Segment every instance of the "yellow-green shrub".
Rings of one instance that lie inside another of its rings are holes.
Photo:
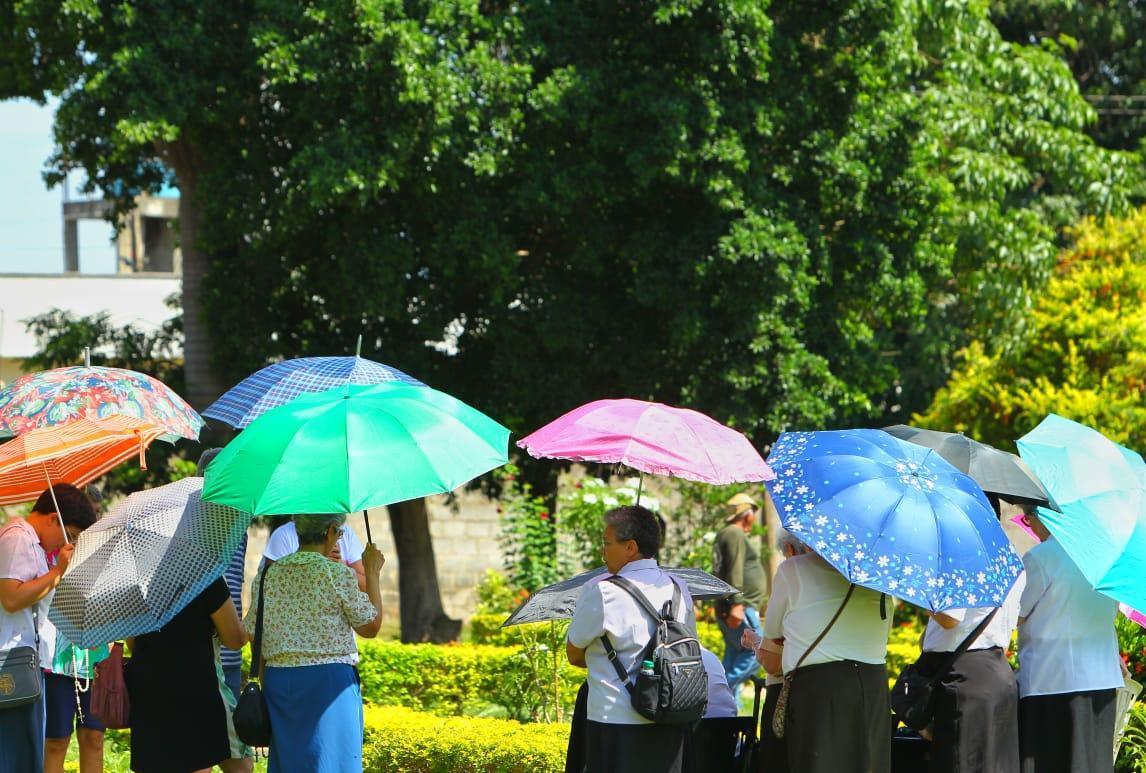
[[[568,724],[523,724],[509,720],[466,717],[441,717],[397,707],[366,707],[363,769],[368,772],[399,771],[410,773],[559,773],[563,770],[569,729]]]
[[[521,644],[521,630],[536,627],[535,625],[515,626],[504,628],[500,627],[507,617],[499,614],[476,614],[470,618],[470,638],[472,643],[503,646],[515,646]],[[724,647],[724,640],[717,624],[703,621],[697,623],[698,638],[701,644],[719,657],[723,657]]]
[[[473,713],[494,706],[500,707],[511,717],[525,719],[537,717],[552,694],[552,682],[539,673],[520,648],[472,644],[410,644],[361,640],[359,644],[360,657],[359,670],[364,701],[382,705],[398,705],[445,714]],[[563,652],[558,652],[556,690],[564,711],[571,710],[578,689],[585,676],[585,671],[568,665]]]

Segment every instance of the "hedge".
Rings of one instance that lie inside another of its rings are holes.
[[[536,629],[546,624],[536,624],[503,628],[504,615],[484,614],[476,614],[470,618],[470,638],[473,643],[503,646],[514,646],[522,644],[521,629]],[[724,640],[719,627],[714,623],[701,621],[697,623],[698,638],[703,646],[710,650],[719,657],[723,657],[724,649]]]
[[[404,708],[367,706],[365,710],[365,733],[363,755],[364,770],[368,773],[399,770],[409,773],[559,773],[563,771],[569,728],[568,724],[523,724],[509,720],[466,717],[441,717]]]

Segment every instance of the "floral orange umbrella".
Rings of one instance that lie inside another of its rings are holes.
[[[95,479],[134,455],[138,454],[141,466],[145,469],[144,451],[151,442],[165,434],[165,428],[124,415],[112,415],[102,419],[80,418],[63,425],[33,429],[0,445],[0,506],[33,501],[50,484],[65,483],[81,486]]]

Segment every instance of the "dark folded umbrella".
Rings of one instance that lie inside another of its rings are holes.
[[[884,432],[911,443],[935,450],[940,456],[973,479],[986,492],[1015,503],[1028,503],[1057,509],[1050,494],[1024,461],[1018,456],[974,440],[964,435],[918,428],[901,424],[883,428]]]
[[[592,570],[543,588],[534,593],[503,623],[503,627],[514,625],[572,618],[578,598],[583,586],[595,578],[609,574],[605,566]],[[709,573],[699,569],[684,567],[661,567],[664,571],[685,582],[693,600],[718,599],[736,595],[737,589]]]

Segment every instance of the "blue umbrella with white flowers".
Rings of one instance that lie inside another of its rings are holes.
[[[981,488],[932,449],[909,443],[875,429],[783,433],[767,459],[778,477],[767,485],[785,527],[851,581],[935,611],[953,608],[994,606],[1001,603],[1023,567]]]

